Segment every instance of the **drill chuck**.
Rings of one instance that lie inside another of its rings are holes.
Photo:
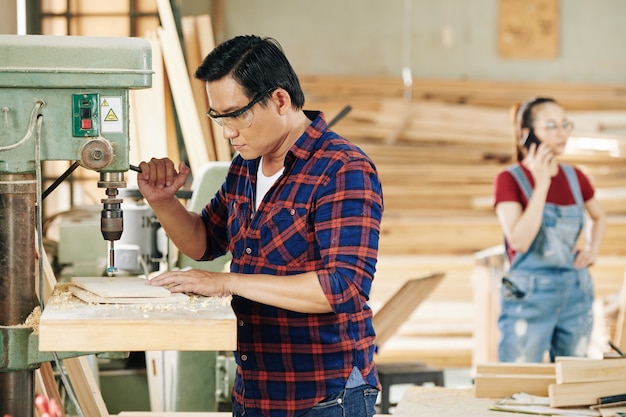
[[[104,207],[101,213],[101,231],[104,239],[110,241],[118,240],[121,238],[123,230],[123,214],[119,203],[104,203]]]
[[[123,212],[121,208],[122,199],[115,198],[117,195],[117,188],[107,188],[107,195],[110,197],[100,200],[103,204],[103,208],[101,212],[101,229],[102,235],[105,240],[112,241],[120,239],[123,231]]]

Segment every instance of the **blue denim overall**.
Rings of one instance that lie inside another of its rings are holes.
[[[574,197],[576,204],[563,206],[547,203],[544,209],[542,225],[528,252],[516,254],[505,277],[500,291],[501,301],[501,311],[498,323],[500,338],[498,353],[500,362],[543,362],[545,351],[549,352],[551,362],[557,356],[585,356],[588,349],[593,320],[592,307],[594,296],[593,284],[587,268],[577,269],[573,266],[575,256],[574,249],[583,226],[585,210],[579,184],[574,169],[570,166],[561,164]],[[508,168],[529,200],[533,189],[520,166],[516,165]]]

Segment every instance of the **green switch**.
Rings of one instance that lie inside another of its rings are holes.
[[[74,137],[95,137],[99,136],[99,94],[72,94],[73,134]]]

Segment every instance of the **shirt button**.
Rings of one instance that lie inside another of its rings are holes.
[[[290,213],[292,216],[295,215],[295,211],[296,213],[295,209],[291,209],[290,212]]]
[[[245,252],[247,253],[245,254],[251,254],[252,252],[251,248],[246,248]]]
[[[248,357],[247,359],[247,355],[243,354],[242,354],[240,358],[241,358],[242,361],[247,361]]]
[[[238,323],[238,324],[240,327],[244,325],[244,321],[243,320],[239,320]]]

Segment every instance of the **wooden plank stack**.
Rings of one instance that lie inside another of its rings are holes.
[[[380,262],[372,292],[372,305],[379,305],[386,299],[387,287],[399,288],[411,274],[445,270],[446,277],[414,314],[405,322],[378,357],[378,361],[406,360],[414,357],[438,366],[470,366],[477,336],[485,322],[475,319],[478,314],[472,294],[476,283],[474,254],[503,243],[501,229],[493,212],[493,179],[498,172],[512,163],[515,143],[511,120],[513,105],[535,95],[554,97],[564,105],[576,127],[564,162],[577,164],[591,177],[603,205],[610,217],[600,259],[593,268],[598,297],[606,297],[620,288],[626,259],[623,237],[626,233],[626,200],[624,192],[626,173],[626,86],[558,83],[414,79],[411,101],[404,98],[404,86],[400,77],[300,75],[307,100],[305,108],[323,110],[328,120],[332,119],[348,104],[353,109],[336,123],[334,129],[354,142],[373,158],[381,176],[385,201],[385,211],[381,227]]]
[[[600,404],[600,400],[608,397],[626,394],[626,358],[596,359],[566,358],[557,358],[555,363],[522,364],[518,363],[487,363],[478,365],[475,380],[475,396],[479,398],[506,398],[520,392],[540,396],[548,396],[551,407],[593,406]]]
[[[588,173],[598,190],[598,195],[611,217],[609,232],[603,250],[603,254],[626,255],[620,237],[625,232],[626,190],[626,86],[543,83],[515,83],[467,80],[414,80],[412,101],[403,98],[403,86],[400,78],[313,75],[300,77],[307,99],[307,108],[321,108],[331,120],[346,104],[354,109],[336,124],[336,131],[352,140],[373,158],[380,172],[385,196],[385,216],[381,253],[420,254],[470,254],[502,242],[501,233],[492,209],[493,179],[498,172],[513,162],[515,141],[511,121],[511,111],[514,104],[534,95],[552,96],[562,102],[577,127],[562,161],[576,164]]]
[[[589,360],[567,359],[557,360],[555,369],[556,383],[549,385],[550,406],[555,407],[582,406],[598,404],[601,397],[605,397],[626,394],[626,358],[610,359]]]

